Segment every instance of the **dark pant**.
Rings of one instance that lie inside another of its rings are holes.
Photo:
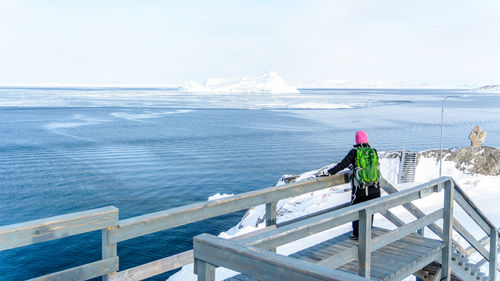
[[[368,188],[368,195],[366,195],[366,190],[361,188],[355,188],[353,183],[352,186],[351,199],[352,205],[368,201],[369,200],[380,197],[381,196],[379,187],[365,187]],[[359,221],[357,220],[352,222],[353,231],[353,235],[357,237],[359,234]],[[372,226],[373,224],[373,214],[372,216]]]

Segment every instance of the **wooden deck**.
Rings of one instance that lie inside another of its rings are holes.
[[[416,234],[412,234],[372,252],[371,259],[371,279],[376,280],[399,280],[407,276],[408,267],[425,261],[425,259],[442,250],[442,241],[422,237]],[[357,245],[358,242],[350,239],[350,233],[345,233],[339,236],[300,251],[289,256],[301,260],[322,265],[322,260]],[[336,269],[352,273],[357,274],[358,270],[358,261],[354,260]],[[256,280],[241,274],[225,280],[227,281],[254,281]],[[381,228],[373,228],[372,233],[372,239],[389,231]],[[461,280],[454,277],[452,280]],[[426,262],[421,268],[426,266]],[[429,271],[433,270],[429,267]]]
[[[276,223],[276,204],[280,200],[350,182],[350,172],[343,172],[332,176],[278,186],[274,186],[212,201],[205,201],[130,218],[119,220],[118,209],[112,206],[4,226],[0,226],[0,251],[11,249],[93,231],[100,230],[102,235],[102,258],[97,261],[40,276],[33,280],[86,280],[101,276],[106,281],[140,281],[173,270],[194,262],[194,269],[199,281],[215,281],[215,267],[225,267],[244,274],[228,279],[241,281],[262,280],[313,280],[317,281],[366,280],[365,276],[378,280],[401,280],[410,275],[417,274],[427,281],[440,279],[457,280],[452,274],[459,276],[461,281],[497,281],[497,260],[499,232],[452,178],[444,177],[401,191],[381,177],[381,186],[389,195],[351,206],[345,203],[286,222]],[[266,228],[229,240],[206,234],[201,234],[193,238],[194,249],[120,271],[117,243],[134,238],[265,204]],[[346,233],[289,256],[280,255],[273,252],[276,248],[297,240],[354,221],[360,220],[360,242],[352,241]],[[487,235],[478,241],[453,215],[453,203],[457,203]],[[411,202],[444,190],[443,207],[427,215]],[[379,213],[396,226],[398,230],[371,229],[371,214]],[[417,219],[406,223],[389,210],[397,206],[402,206]],[[460,246],[453,238],[453,228],[469,245],[468,249]],[[431,230],[440,240],[423,238],[424,228]],[[468,259],[473,253],[479,253],[483,259],[476,263],[470,263]],[[489,262],[487,275],[479,268]],[[442,227],[435,223],[443,219]]]

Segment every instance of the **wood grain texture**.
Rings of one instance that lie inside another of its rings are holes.
[[[245,245],[241,243],[233,241],[227,241],[208,234],[202,234],[194,238],[194,254],[196,259],[207,260],[217,265],[232,269],[259,280],[294,280],[315,281],[326,280],[324,281],[351,280],[355,281],[368,280],[358,276],[329,268],[320,266],[293,258],[276,254],[265,250]]]
[[[32,279],[27,281],[43,281],[66,280],[86,280],[101,276],[114,271],[118,270],[118,257],[117,257],[107,259],[98,261],[80,266],[69,269],[46,275]]]
[[[114,243],[145,235],[159,231],[230,213],[250,208],[255,206],[279,201],[279,200],[345,183],[348,173],[340,173],[333,176],[314,179],[309,181],[271,187],[220,199],[206,202],[201,202],[127,219],[121,220],[118,228],[111,231],[110,242]]]
[[[118,225],[118,208],[111,206],[97,209],[58,216],[15,224],[3,226],[0,226],[0,251],[4,250],[57,239],[88,232],[107,228],[113,226]]]

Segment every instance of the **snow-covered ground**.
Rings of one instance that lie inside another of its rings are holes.
[[[500,175],[492,176],[473,174],[457,169],[455,161],[443,161],[443,175],[453,177],[456,181],[481,210],[496,226],[500,225],[500,210],[497,206],[497,201],[500,196]],[[279,201],[277,208],[278,212],[277,219],[278,223],[350,201],[349,184],[327,189],[305,194],[292,198]],[[427,182],[438,177],[439,163],[435,157],[421,155],[417,167],[414,183],[397,184],[397,180],[399,168],[399,157],[390,157],[392,153],[381,153],[380,161],[382,175],[400,190],[406,189],[419,184]],[[278,247],[277,252],[283,255],[288,255],[351,230],[350,223]],[[241,222],[226,232],[222,232],[219,236],[225,238],[235,237],[265,227],[263,220],[266,208],[262,205],[249,210]],[[443,201],[443,191],[413,202],[427,214],[442,207]],[[485,234],[465,213],[459,206],[455,203],[454,216],[465,225],[472,234],[478,239],[482,238]],[[168,281],[182,281],[197,280],[193,272],[193,264],[182,267],[180,271],[170,277]],[[410,222],[416,219],[402,207],[397,207],[390,210],[405,222]],[[375,214],[374,225],[389,229],[396,228],[380,214]],[[216,273],[216,280],[222,280],[237,273],[224,268],[217,268]],[[306,180],[314,177],[318,170],[300,174],[296,181]],[[455,232],[452,237],[467,248],[466,242]],[[432,238],[438,238],[430,230],[426,229],[425,235]],[[475,255],[470,258],[474,262],[481,260],[479,255]],[[218,194],[213,198],[218,198],[225,195]],[[279,180],[278,185],[284,184],[283,180]],[[414,277],[409,277],[405,280],[414,280]],[[485,264],[483,271],[488,272]],[[331,167],[335,164],[331,164],[326,167]]]
[[[288,85],[287,85],[283,78],[282,78],[273,72],[268,72],[258,76],[249,76],[238,79],[208,79],[203,85],[192,80],[184,82],[182,86],[179,89],[180,92],[215,93],[272,93],[270,94],[279,93],[299,93],[298,89]]]

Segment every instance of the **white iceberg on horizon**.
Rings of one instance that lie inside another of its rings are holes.
[[[489,93],[500,93],[500,84],[496,84],[494,85],[488,85],[477,88],[472,90],[472,91],[476,92]]]
[[[185,81],[178,91],[185,92],[216,93],[299,93],[297,88],[287,85],[283,78],[282,78],[274,72],[270,71],[259,76],[248,76],[238,79],[208,79],[204,84],[200,84],[194,81]]]

